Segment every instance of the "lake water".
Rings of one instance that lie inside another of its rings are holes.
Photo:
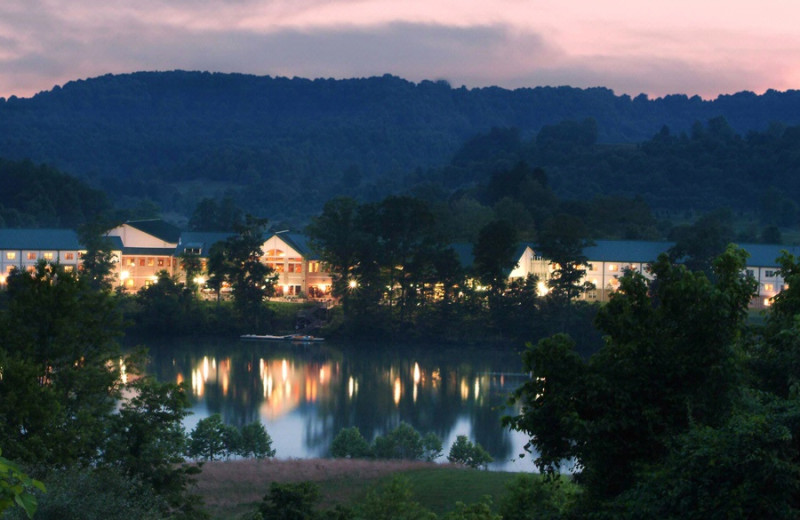
[[[192,413],[184,423],[188,432],[202,419],[218,412],[226,423],[238,426],[260,420],[272,438],[279,459],[326,457],[332,439],[342,428],[356,426],[368,441],[393,429],[403,420],[422,434],[433,432],[442,438],[445,456],[458,435],[465,435],[485,448],[495,460],[490,469],[508,471],[534,471],[531,455],[520,458],[527,436],[504,428],[500,422],[502,416],[518,412],[506,406],[508,395],[529,377],[521,372],[521,361],[518,352],[470,348],[461,349],[431,345],[411,348],[387,347],[376,344],[352,344],[320,343],[300,345],[282,342],[248,342],[236,340],[183,341],[165,345],[149,345],[152,361],[148,371],[161,381],[186,382],[191,386]]]

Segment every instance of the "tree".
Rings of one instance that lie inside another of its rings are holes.
[[[114,409],[119,396],[119,374],[122,355],[117,342],[122,330],[122,318],[112,295],[107,292],[93,290],[87,279],[66,271],[61,267],[40,262],[32,272],[13,271],[7,280],[7,307],[0,309],[0,365],[3,369],[0,387],[0,443],[9,457],[22,463],[63,464],[93,461],[103,438],[105,420]]]
[[[490,296],[490,302],[504,291],[506,287],[509,273],[517,264],[518,258],[514,258],[517,247],[517,235],[514,226],[505,220],[491,222],[481,229],[478,239],[473,249],[475,271],[481,283],[489,288]]]
[[[113,226],[99,222],[84,225],[79,231],[79,238],[82,244],[86,249],[81,258],[81,273],[88,281],[91,288],[98,290],[110,290],[114,284],[115,278],[114,271],[115,263],[120,260],[113,255],[111,241],[104,233]]]
[[[703,271],[710,275],[712,271],[712,265],[714,258],[723,253],[727,245],[733,239],[732,218],[730,209],[721,209],[702,216],[692,225],[677,226],[670,232],[670,239],[675,241],[675,245],[670,249],[669,254],[673,261],[682,262],[692,271]]]
[[[245,458],[253,457],[259,459],[270,457],[274,457],[276,452],[272,447],[272,440],[261,422],[255,422],[243,425],[240,431],[241,439],[241,444],[236,453]]]
[[[346,312],[350,300],[349,295],[351,279],[355,268],[359,262],[360,240],[360,230],[357,222],[358,204],[354,199],[342,197],[331,199],[325,204],[322,214],[312,219],[306,230],[313,246],[318,252],[322,260],[329,268],[333,278],[332,293],[336,298],[341,298]]]
[[[578,296],[591,287],[583,281],[587,259],[583,251],[592,243],[587,239],[588,233],[584,224],[580,218],[572,215],[561,214],[544,222],[540,237],[539,245],[543,256],[549,259],[554,269],[548,284],[550,291],[549,296],[567,307]]]
[[[492,457],[483,448],[480,444],[470,442],[466,435],[458,435],[456,442],[452,445],[447,458],[449,462],[457,464],[465,465],[472,468],[486,467],[488,463],[493,461]]]
[[[133,397],[123,402],[118,414],[112,416],[107,430],[102,459],[103,464],[120,471],[129,478],[141,480],[150,486],[155,493],[165,498],[171,511],[182,511],[188,519],[194,515],[201,516],[202,499],[189,493],[189,488],[194,482],[194,475],[200,472],[199,467],[185,464],[183,455],[186,450],[187,441],[182,422],[188,413],[189,403],[185,387],[168,383],[160,383],[144,376],[130,384]]]
[[[185,251],[179,256],[181,269],[184,271],[186,280],[185,285],[193,292],[197,291],[197,278],[203,271],[203,264],[199,255],[194,253],[189,253]]]
[[[330,450],[331,456],[335,458],[367,458],[370,454],[370,448],[369,444],[361,434],[357,427],[342,428],[337,435],[333,439]]]
[[[404,459],[415,460],[421,457],[423,453],[423,449],[420,434],[406,423],[400,423],[396,428],[385,435],[376,437],[373,444],[373,451],[376,457],[382,459]]]
[[[188,452],[189,456],[205,460],[214,460],[217,458],[225,456],[228,452],[228,447],[226,443],[225,427],[219,414],[213,414],[210,416],[200,420],[190,434],[190,439]]]
[[[540,453],[535,462],[544,473],[556,475],[563,460],[574,460],[580,470],[576,478],[584,485],[586,506],[599,511],[632,487],[647,469],[663,463],[677,437],[704,426],[716,428],[724,424],[737,404],[737,389],[743,378],[734,347],[742,333],[748,304],[754,289],[753,280],[741,276],[747,254],[731,246],[714,262],[714,282],[701,272],[693,272],[672,263],[664,254],[652,265],[653,281],[646,280],[641,274],[629,272],[622,277],[619,289],[597,315],[597,326],[606,336],[605,346],[585,362],[574,352],[572,340],[563,335],[543,340],[523,353],[524,368],[535,376],[514,393],[514,400],[523,406],[520,415],[504,419],[507,425],[531,435],[530,445]]]
[[[243,225],[237,226],[235,235],[220,244],[211,247],[208,269],[210,277],[209,282],[215,289],[219,298],[219,291],[225,281],[230,284],[235,306],[242,322],[256,332],[265,325],[268,312],[264,304],[265,299],[274,293],[275,276],[272,269],[262,262],[264,237],[265,219],[259,219],[248,215]]]
[[[0,456],[0,514],[15,505],[23,509],[28,517],[32,518],[37,508],[37,499],[33,492],[37,489],[43,492],[45,491],[45,487],[43,483],[30,477],[19,468],[16,464],[5,458]]]

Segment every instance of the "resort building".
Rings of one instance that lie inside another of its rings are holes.
[[[117,237],[121,242],[123,247],[119,259],[117,272],[119,285],[127,291],[136,291],[153,283],[157,280],[157,273],[165,271],[171,275],[179,274],[179,268],[176,250],[180,237],[180,229],[159,219],[147,220],[129,221],[108,231],[106,235],[110,237]]]
[[[127,222],[108,231],[107,236],[112,241],[112,253],[117,262],[115,273],[118,285],[127,292],[135,292],[156,282],[159,271],[163,271],[185,282],[185,274],[181,267],[181,257],[188,254],[198,255],[205,270],[212,246],[231,237],[233,233],[183,232],[162,220],[139,220]],[[282,231],[269,234],[262,246],[262,261],[274,270],[276,277],[276,298],[290,299],[331,299],[332,277],[304,235]],[[73,229],[0,229],[0,288],[12,269],[32,270],[39,260],[60,264],[69,270],[79,269],[84,248]],[[582,297],[590,301],[606,301],[619,286],[619,278],[629,269],[649,276],[648,265],[672,247],[672,242],[598,240],[583,251],[588,260],[585,280],[594,286]],[[780,277],[776,260],[783,250],[800,257],[800,246],[740,244],[750,255],[744,273],[758,282],[757,293],[750,306],[764,309],[785,286],[785,281]],[[523,279],[532,274],[539,280],[539,294],[545,294],[547,281],[555,268],[534,244],[522,243],[515,252],[516,266],[508,272],[509,280]],[[473,265],[472,245],[454,243],[453,247],[462,265],[469,269]],[[201,287],[205,282],[202,274],[194,281]]]
[[[75,231],[67,229],[0,229],[0,284],[4,284],[9,273],[14,269],[32,271],[40,260],[63,265],[67,271],[78,269],[85,249],[80,243]]]
[[[263,261],[274,270],[278,277],[276,283],[276,295],[291,299],[302,297],[308,297],[318,299],[330,298],[332,280],[331,275],[309,245],[306,235],[286,232],[277,232],[270,235],[262,247],[264,254]]]

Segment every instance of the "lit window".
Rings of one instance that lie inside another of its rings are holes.
[[[163,258],[159,258],[158,261],[158,265],[159,267],[163,267],[165,264],[165,260]]]
[[[74,253],[68,252],[69,253],[65,253],[65,260],[74,260]]]
[[[53,260],[54,257],[54,253],[50,252],[45,252],[47,253],[43,253],[43,258],[46,260]]]
[[[68,266],[64,266],[64,271],[68,273],[73,272],[74,266],[70,265],[66,265]]]
[[[34,260],[38,257],[37,256],[35,252],[31,252],[27,253],[27,259],[30,260]]]
[[[767,284],[764,284],[764,291],[767,292],[773,292],[774,290],[774,284],[769,283],[765,283]]]
[[[619,266],[616,264],[609,264],[608,269],[608,270],[612,272],[616,272],[619,270]]]
[[[315,261],[312,261],[308,263],[308,272],[313,273],[319,272],[320,268],[319,262]]]
[[[145,265],[146,259],[144,258],[140,258],[139,261],[139,266],[140,266],[144,267]]]
[[[155,259],[153,258],[148,258],[147,261],[147,265],[152,267],[153,266],[155,265]]]
[[[6,254],[6,258],[10,260],[12,260],[16,258],[16,252],[7,252]]]

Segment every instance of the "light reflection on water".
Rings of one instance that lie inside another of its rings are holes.
[[[325,456],[333,438],[342,428],[356,426],[368,440],[389,431],[403,420],[422,434],[432,432],[442,438],[445,456],[458,435],[465,435],[481,444],[496,459],[490,469],[513,471],[534,471],[530,456],[518,460],[528,437],[501,427],[500,417],[516,411],[506,408],[507,395],[526,380],[527,375],[520,373],[521,363],[517,353],[490,350],[427,348],[386,348],[375,345],[260,343],[218,340],[198,342],[181,341],[168,345],[150,345],[152,361],[149,371],[160,380],[190,383],[193,414],[184,422],[188,432],[201,419],[218,412],[226,423],[239,426],[259,419],[272,437],[278,458],[307,458]]]

